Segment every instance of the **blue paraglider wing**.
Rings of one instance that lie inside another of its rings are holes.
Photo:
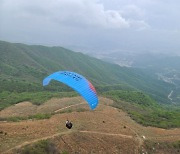
[[[45,86],[49,84],[52,79],[55,80],[56,80],[65,84],[72,88],[76,91],[86,100],[89,105],[91,109],[95,109],[97,107],[98,103],[98,99],[96,91],[92,84],[84,77],[83,76],[78,74],[74,72],[66,71],[58,71],[60,72],[56,72],[50,75],[43,80],[43,86]]]

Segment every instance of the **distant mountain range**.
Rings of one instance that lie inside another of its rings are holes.
[[[93,56],[105,61],[123,66],[134,68],[140,68],[145,74],[149,74],[149,76],[153,76],[153,78],[155,78],[159,80],[163,80],[163,81],[171,84],[174,85],[174,86],[169,94],[172,97],[167,97],[171,100],[172,104],[174,102],[180,102],[180,56],[174,54],[168,53],[170,54],[164,53],[154,53],[150,52],[138,53],[118,51],[113,51],[115,52],[103,53],[95,53]]]
[[[119,86],[120,89],[137,90],[142,91],[146,93],[152,97],[160,103],[171,103],[170,99],[168,99],[168,95],[175,86],[171,83],[166,82],[162,80],[158,80],[154,75],[150,75],[150,73],[139,68],[134,68],[122,67],[116,64],[112,64],[89,56],[81,53],[76,52],[60,47],[49,47],[38,45],[28,45],[16,43],[12,43],[0,41],[0,92],[5,91],[15,91],[19,92],[30,91],[39,91],[43,90],[42,83],[43,78],[53,72],[61,70],[67,70],[74,71],[83,75],[89,79],[97,88],[105,86],[115,87]],[[49,90],[57,90],[55,82]]]

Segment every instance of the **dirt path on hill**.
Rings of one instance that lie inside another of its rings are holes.
[[[70,108],[76,106],[78,106],[82,104],[86,104],[84,103],[80,103],[78,104],[70,105],[66,107],[58,109],[59,110],[53,111],[56,113],[65,109]]]
[[[133,136],[120,134],[108,133],[101,132],[93,131],[79,131],[79,132],[84,133],[88,133],[92,134],[90,133],[95,134],[105,135],[114,136],[119,136],[125,138],[133,138]]]

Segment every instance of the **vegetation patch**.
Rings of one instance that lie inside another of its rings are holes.
[[[48,140],[44,140],[40,141],[34,144],[26,146],[22,149],[18,151],[18,153],[23,154],[58,154],[60,153],[56,147],[56,145],[50,141]]]
[[[180,152],[180,140],[175,142],[155,142],[148,140],[147,139],[144,143],[144,148],[146,149],[147,153],[157,153],[162,152],[160,153],[164,152],[162,151],[175,154]]]
[[[72,97],[77,96],[77,93],[73,92],[49,92],[45,91],[41,92],[22,92],[24,93],[10,92],[5,91],[0,93],[0,110],[1,110],[14,104],[25,101],[29,101],[36,105],[40,105],[50,99],[54,97],[59,98],[68,97]]]
[[[63,110],[59,112],[60,114],[67,113],[72,113],[74,111],[71,109],[67,109]]]
[[[4,118],[0,118],[0,121],[7,121],[18,122],[23,120],[34,119],[39,120],[44,119],[48,119],[53,115],[51,114],[46,114],[38,113],[38,114],[27,116],[29,117],[14,117]]]
[[[124,110],[129,114],[132,119],[141,124],[145,126],[152,126],[164,128],[171,128],[180,127],[180,120],[179,122],[180,116],[180,110],[179,108],[175,109],[171,108],[167,108],[163,106],[161,106],[155,101],[147,95],[141,92],[135,91],[111,91],[103,93],[103,95],[114,100],[113,106]]]

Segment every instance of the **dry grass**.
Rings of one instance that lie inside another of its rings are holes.
[[[143,136],[145,136],[145,139],[149,139],[153,141],[175,141],[180,140],[180,129],[175,129],[167,130],[158,128],[148,127],[144,127],[138,124],[129,117],[126,113],[121,110],[112,107],[107,105],[112,104],[112,100],[104,98],[100,98],[100,103],[96,110],[90,111],[86,103],[75,106],[70,107],[72,111],[69,113],[67,112],[53,115],[50,119],[38,120],[30,120],[18,122],[0,122],[0,131],[6,132],[8,135],[0,134],[0,153],[2,153],[10,149],[11,149],[8,153],[27,144],[33,143],[42,139],[51,139],[57,146],[61,150],[67,151],[70,153],[80,152],[81,153],[104,153],[105,151],[108,153],[139,153],[138,151],[143,143]],[[40,106],[35,106],[27,102],[21,103],[17,105],[13,106],[1,111],[0,116],[10,116],[7,114],[11,112],[15,115],[29,115],[37,113],[49,113],[68,106],[84,102],[84,100],[79,97],[74,98],[52,99]],[[73,127],[71,130],[67,130],[65,126],[65,122],[67,118],[73,122]],[[77,112],[77,108],[84,108],[83,112]],[[37,108],[32,112],[33,108]]]

